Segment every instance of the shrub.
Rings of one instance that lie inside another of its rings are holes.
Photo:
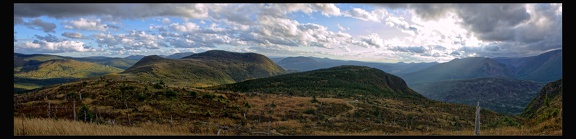
[[[314,103],[318,103],[320,102],[316,99],[316,95],[315,97],[314,95],[312,100],[310,100],[310,102]]]
[[[162,89],[163,87],[163,86],[157,83],[156,85],[155,83],[153,87],[156,89]]]
[[[204,98],[211,99],[215,98],[215,95],[210,93],[205,93],[202,97]]]
[[[197,97],[197,92],[193,91],[191,91],[189,92],[190,96],[195,97]]]
[[[143,93],[140,93],[138,96],[138,100],[141,101],[145,100],[145,99],[149,96]]]
[[[88,121],[94,117],[94,116],[90,111],[88,106],[84,104],[80,109],[76,116],[77,116],[78,119],[84,120],[85,116],[86,117],[86,121],[84,122]]]
[[[172,90],[168,90],[170,91],[166,91],[164,94],[165,96],[170,98],[175,97],[176,97],[176,92]]]
[[[244,106],[247,108],[251,108],[250,104],[248,102],[244,102]]]
[[[315,114],[315,110],[310,108],[311,109],[307,109],[304,113],[309,114]]]

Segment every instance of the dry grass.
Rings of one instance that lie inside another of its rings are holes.
[[[101,125],[78,122],[66,120],[59,120],[38,118],[34,118],[30,119],[24,118],[14,117],[14,136],[57,136],[80,135],[195,135],[190,133],[184,128],[175,128],[165,125],[151,124],[145,127],[131,127],[119,126]]]
[[[382,131],[376,131],[358,132],[352,133],[334,132],[318,131],[314,131],[310,134],[313,136],[379,136],[390,135]]]

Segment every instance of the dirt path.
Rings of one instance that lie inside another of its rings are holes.
[[[327,120],[333,121],[331,120],[341,119],[342,115],[347,114],[353,114],[357,109],[358,108],[350,103],[358,103],[358,101],[346,101],[348,106],[352,107],[352,109],[347,111],[348,112],[344,112],[339,114],[335,117],[330,118]]]

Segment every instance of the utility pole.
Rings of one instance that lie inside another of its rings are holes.
[[[474,131],[475,136],[478,136],[479,135],[480,125],[480,109],[479,102],[477,102],[477,104],[475,116],[475,133]]]

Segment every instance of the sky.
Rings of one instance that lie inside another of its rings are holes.
[[[222,50],[234,52],[253,52],[272,57],[308,56],[333,59],[391,63],[398,62],[446,62],[456,58],[477,57],[521,57],[538,55],[545,52],[562,48],[562,3],[499,4],[482,4],[476,3],[454,4],[447,3],[437,4],[422,4],[400,3],[388,4],[372,3],[368,4],[312,3],[253,3],[247,4],[233,3],[190,3],[164,4],[160,3],[146,4],[133,3],[95,4],[74,4],[58,3],[42,4],[14,3],[14,52],[28,54],[47,54],[78,57],[96,56],[121,57],[132,55],[169,55],[174,53],[191,52],[198,53],[210,50]]]

